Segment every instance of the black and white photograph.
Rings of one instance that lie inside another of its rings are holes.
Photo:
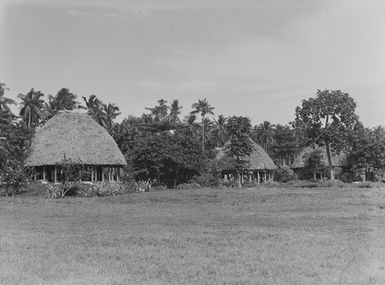
[[[0,0],[0,285],[167,284],[320,284],[385,285],[385,0],[15,0]]]

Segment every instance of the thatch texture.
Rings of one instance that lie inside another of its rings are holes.
[[[37,130],[32,142],[30,154],[26,161],[26,166],[32,166],[55,165],[62,163],[65,157],[68,161],[81,163],[87,165],[111,165],[119,166],[126,165],[125,159],[114,140],[107,131],[89,116],[87,114],[74,111],[63,111],[58,114],[46,122],[41,129]]]
[[[258,171],[258,170],[262,171],[267,170],[274,170],[278,168],[270,157],[261,146],[256,143],[257,142],[252,141],[252,151],[248,159],[247,157],[249,170]],[[220,163],[222,170],[227,170],[234,169],[233,159],[228,156],[223,149],[219,149],[215,159]]]
[[[321,163],[325,166],[329,166],[328,162],[326,150],[326,147],[324,146],[321,147],[316,145],[312,145],[312,146],[305,147],[296,157],[290,167],[294,169],[300,168],[304,168],[307,159],[312,152],[320,152],[320,153],[322,157]],[[332,166],[337,167],[342,167],[346,165],[346,155],[345,153],[341,153],[337,155],[332,155]]]

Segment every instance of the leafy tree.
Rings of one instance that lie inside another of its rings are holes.
[[[249,118],[240,116],[233,116],[228,119],[227,126],[227,133],[229,137],[229,143],[225,147],[225,151],[229,157],[234,158],[235,165],[238,176],[238,183],[241,188],[242,182],[241,175],[242,171],[246,170],[248,165],[248,158],[252,150],[252,142],[250,137],[251,133],[251,122]]]
[[[33,127],[39,125],[39,124],[43,117],[44,109],[44,100],[41,98],[45,95],[40,91],[35,91],[33,87],[30,91],[25,94],[19,94],[18,97],[21,101],[20,106],[21,104],[21,109],[19,114],[22,118],[25,123],[28,127]]]
[[[384,175],[385,171],[385,128],[381,126],[371,129],[364,128],[362,124],[358,124],[352,137],[352,148],[347,158],[348,164],[353,173],[364,180],[367,178],[370,180],[377,180]]]
[[[27,152],[33,133],[32,129],[27,127],[21,123],[10,123],[8,124],[0,124],[0,133],[2,137],[0,140],[0,176],[1,186],[4,187],[7,195],[11,193],[16,193],[25,185],[27,178],[24,166],[24,161],[28,153]]]
[[[325,145],[330,173],[331,180],[334,180],[334,175],[332,163],[332,151],[337,153],[349,147],[349,141],[354,127],[358,120],[358,116],[355,114],[356,102],[350,97],[348,93],[341,92],[340,90],[333,91],[329,90],[318,90],[315,98],[311,98],[302,101],[302,106],[296,107],[296,117],[297,123],[303,127],[306,134],[310,141],[319,145]]]
[[[127,158],[132,166],[136,180],[150,180],[155,184],[160,184],[169,187],[174,187],[180,183],[184,183],[188,181],[200,172],[201,162],[203,158],[202,154],[199,150],[199,145],[196,141],[177,132],[174,135],[168,132],[162,132],[158,134],[154,133],[138,138],[133,147],[132,151],[128,152]]]
[[[143,122],[142,118],[138,118],[133,116],[129,116],[123,120],[120,124],[116,123],[112,128],[111,134],[113,138],[114,138],[123,154],[127,154],[127,152],[131,151],[139,137],[144,136],[145,131],[143,127]]]
[[[305,158],[305,169],[312,174],[313,178],[316,179],[316,175],[320,172],[320,170],[324,168],[323,158],[323,154],[322,150],[315,150],[311,152],[307,154],[307,155]]]
[[[146,107],[145,109],[150,111],[149,117],[150,116],[154,122],[164,122],[168,116],[168,112],[170,107],[167,105],[167,101],[163,99],[161,99],[157,101],[158,103],[158,105],[152,108],[150,107]]]
[[[200,100],[199,98],[198,102],[193,104],[192,107],[194,110],[189,113],[191,114],[195,114],[200,113],[201,117],[202,139],[202,151],[205,152],[205,137],[206,139],[205,132],[205,120],[207,115],[212,115],[214,114],[213,111],[215,108],[211,106],[206,99]]]

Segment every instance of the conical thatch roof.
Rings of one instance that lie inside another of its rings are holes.
[[[249,170],[273,170],[277,169],[276,165],[262,147],[252,140],[252,152],[248,158]],[[227,170],[234,169],[232,158],[231,158],[225,153],[223,149],[219,149],[215,159],[222,165],[223,170]]]
[[[330,165],[328,163],[326,151],[326,146],[321,146],[313,145],[311,146],[305,147],[296,157],[290,167],[293,168],[301,168],[305,167],[305,164],[308,157],[312,152],[316,152],[316,151],[320,153],[322,157],[321,163],[326,166]],[[345,153],[341,153],[337,155],[332,155],[332,165],[337,167],[341,167],[346,165],[346,155]]]
[[[62,111],[46,122],[42,128],[37,130],[32,142],[30,154],[26,161],[26,166],[56,165],[62,163],[65,157],[68,160],[73,162],[91,165],[126,165],[125,159],[114,140],[107,131],[89,116],[87,114],[74,111]]]

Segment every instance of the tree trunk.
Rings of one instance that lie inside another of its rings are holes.
[[[241,172],[238,171],[237,175],[238,173],[238,186],[241,188],[242,187]]]
[[[205,133],[204,118],[206,117],[202,116],[202,151],[204,154],[205,150]]]
[[[326,142],[326,151],[327,155],[328,163],[330,174],[330,180],[334,180],[335,179],[334,177],[334,173],[333,169],[331,153],[330,149],[330,145],[329,142]]]

